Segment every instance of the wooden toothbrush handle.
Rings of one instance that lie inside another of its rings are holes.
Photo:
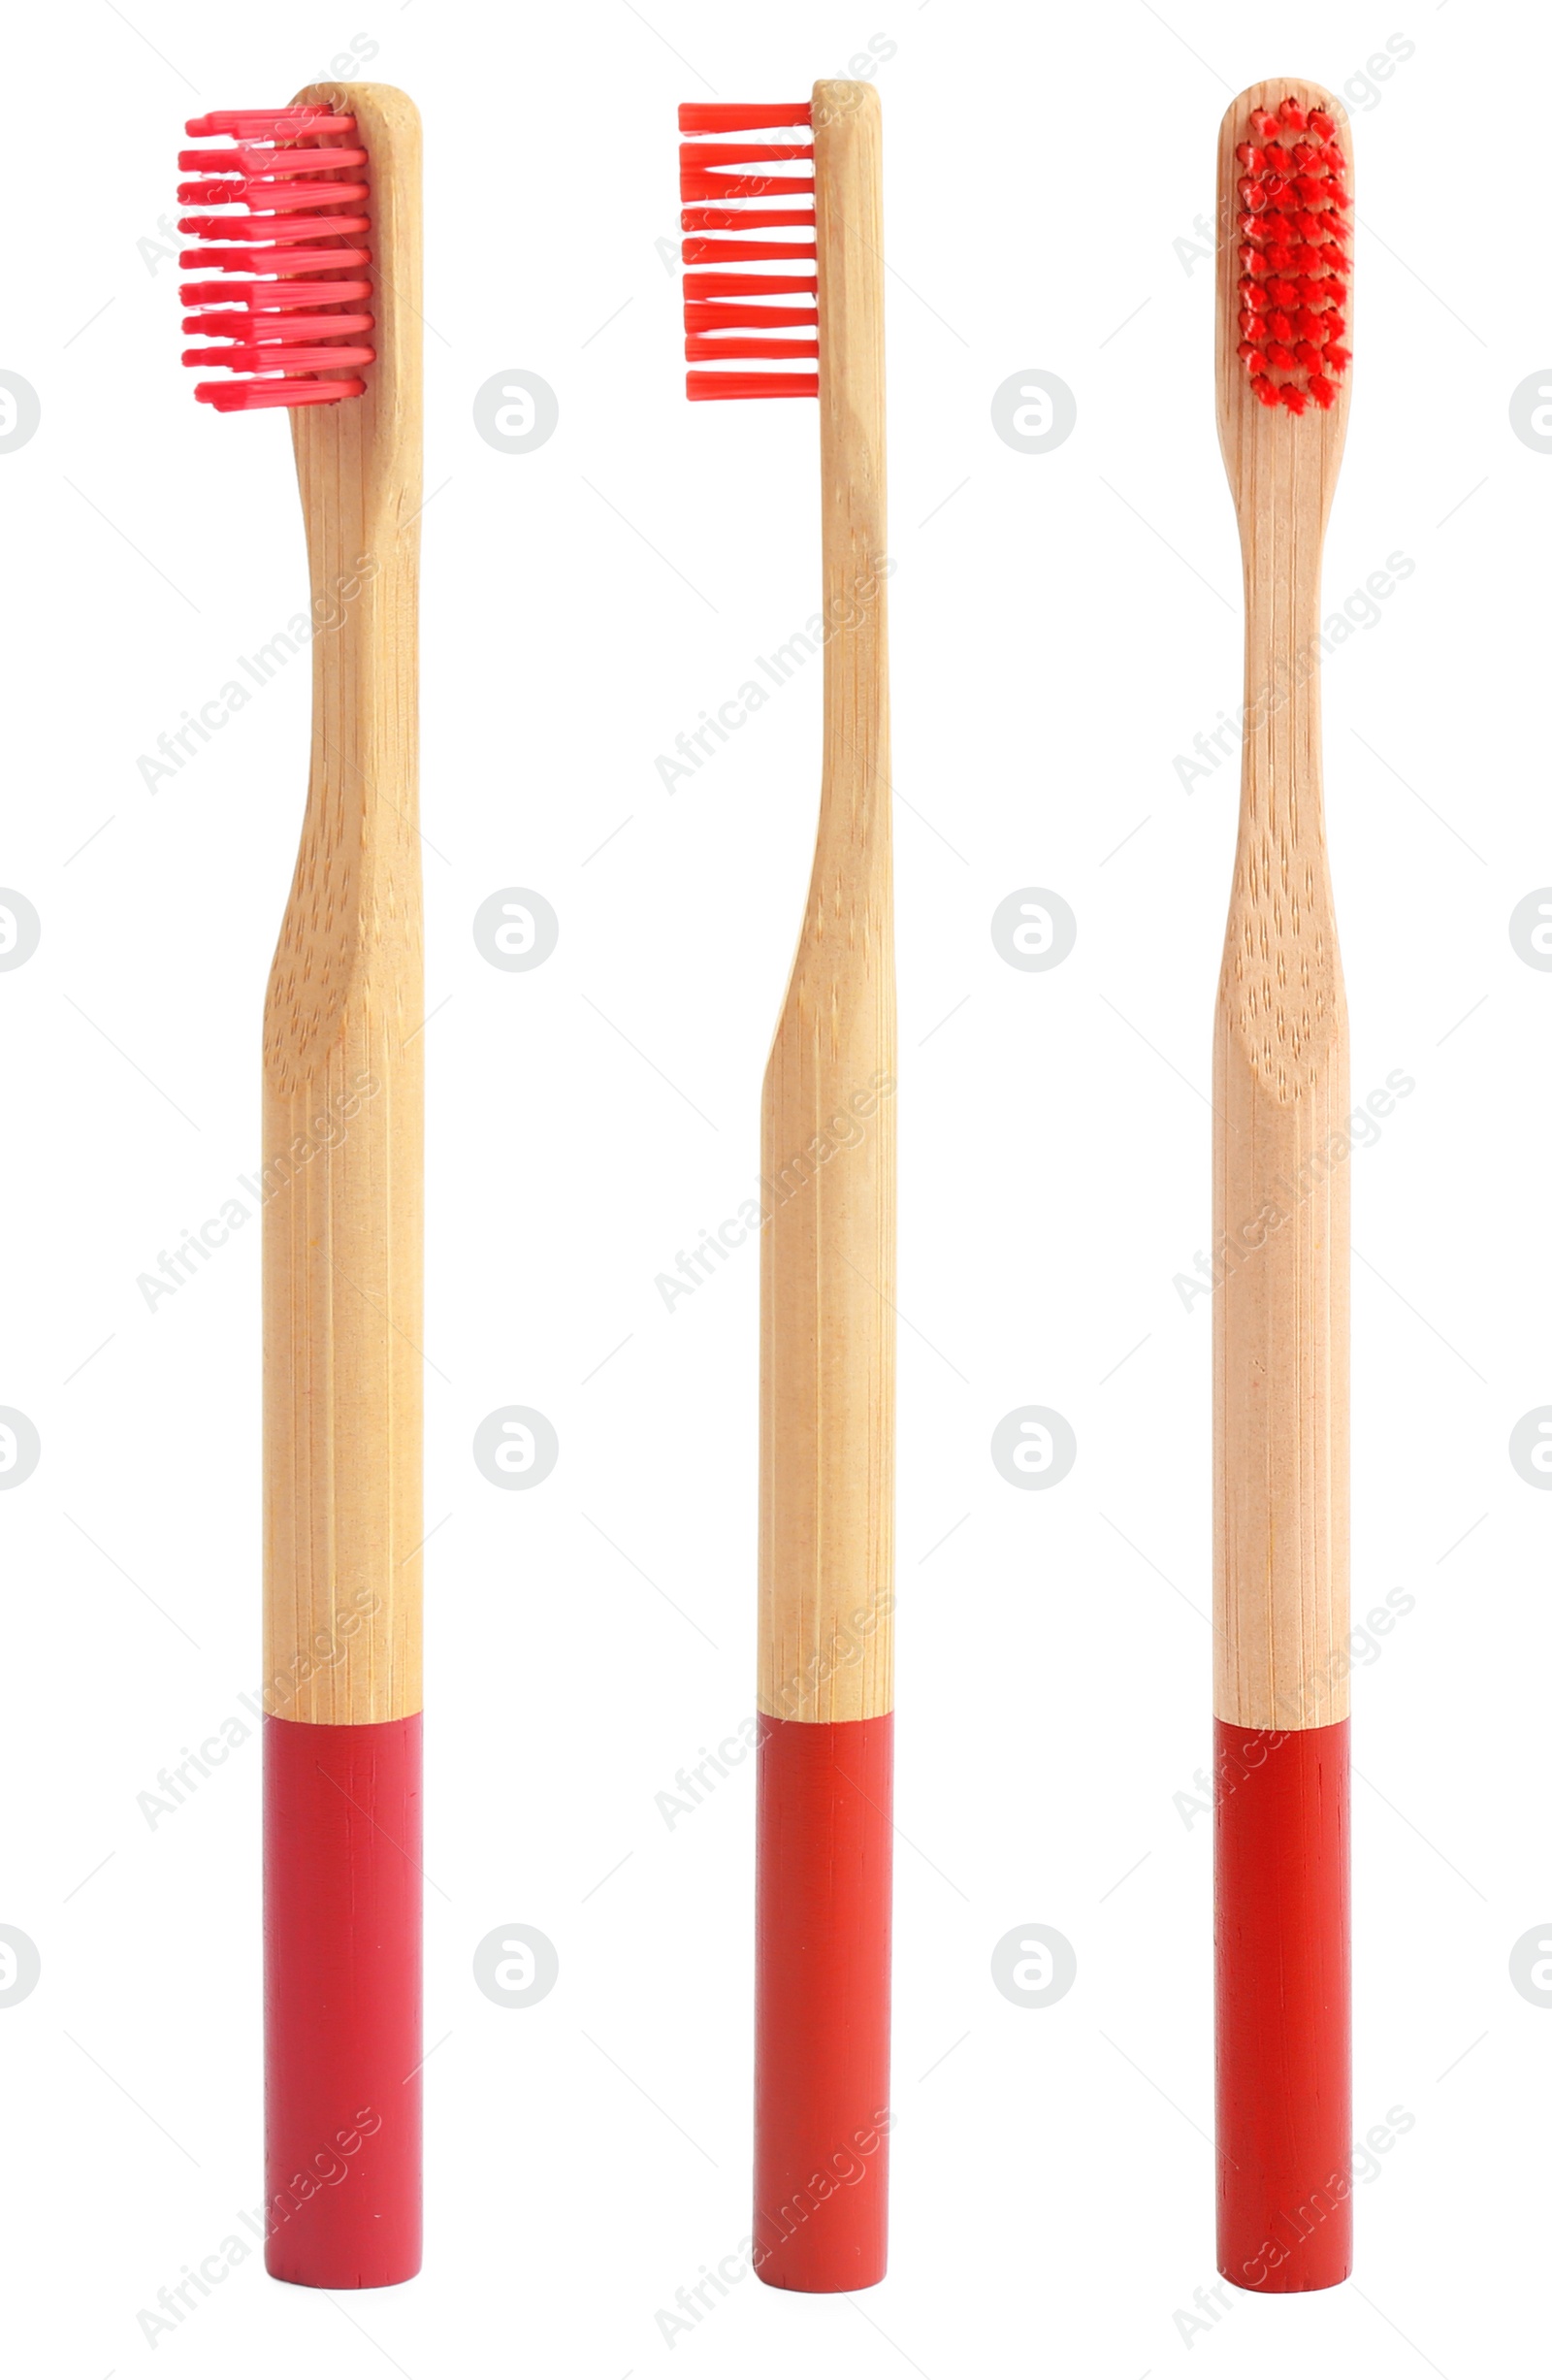
[[[813,96],[819,316],[824,664],[823,785],[814,868],[799,943],[765,1078],[762,1125],[763,1178],[758,1851],[755,2269],[777,2287],[820,2291],[866,2286],[884,2276],[887,2249],[892,1747],[895,1043],[888,720],[880,117],[876,94],[863,83],[818,83]],[[818,2174],[832,2181],[817,2220],[802,2219]]]
[[[394,984],[353,988],[332,1039],[299,1080],[265,1083],[261,1195],[264,1201],[267,1558],[265,1700],[271,1715],[332,1725],[397,1720],[421,1709],[422,1161],[422,999],[419,971],[407,953]],[[406,928],[414,905],[402,878],[397,885]]]
[[[303,836],[265,1006],[262,1183],[265,1270],[265,1917],[267,2266],[274,2276],[323,2289],[390,2285],[418,2271],[421,2247],[421,1725],[423,998],[417,783],[417,590],[421,471],[420,120],[404,94],[376,85],[318,86],[298,96],[353,115],[367,161],[375,356],[362,397],[294,411],[292,426],[311,577],[312,752]]]
[[[321,86],[304,94],[353,112],[369,153],[376,358],[362,398],[295,411],[292,424],[310,571],[313,719],[309,784],[298,862],[270,981],[265,1016],[264,1124],[267,1536],[266,1665],[274,1711],[295,1720],[348,1724],[397,1719],[420,1708],[423,1063],[423,972],[418,796],[418,583],[421,468],[419,119],[404,94],[372,85]]]
[[[760,1706],[768,1715],[813,1723],[872,1716],[890,1709],[893,1463],[895,1041],[887,670],[883,357],[878,101],[866,84],[819,84],[814,96],[821,330],[820,383],[824,616],[824,767],[816,853],[802,930],[765,1076],[762,1118],[761,1510]]]
[[[1213,1073],[1214,1333],[1214,1700],[1218,2225],[1219,2270],[1243,2288],[1276,2291],[1331,2286],[1350,2270],[1350,1968],[1348,1907],[1348,1078],[1345,1011],[1322,825],[1318,700],[1318,564],[1325,497],[1319,450],[1287,416],[1258,435],[1278,440],[1286,501],[1246,537],[1246,722],[1239,841],[1217,1016]]]
[[[1348,1073],[1346,1017],[1323,825],[1318,688],[1319,520],[1299,521],[1300,492],[1316,501],[1313,475],[1293,482],[1291,526],[1272,522],[1246,542],[1246,712],[1240,824],[1214,1037],[1213,1250],[1223,1276],[1214,1300],[1215,1712],[1235,1725],[1276,1728],[1321,1726],[1347,1716]]]
[[[1325,1726],[1348,1712],[1348,1368],[1349,1180],[1345,1132],[1349,1104],[1345,1029],[1337,1027],[1318,1063],[1306,1068],[1297,1098],[1278,1098],[1227,1017],[1224,999],[1214,1065],[1213,1255],[1222,1276],[1215,1296],[1215,1526],[1217,1587],[1214,1707],[1217,1716],[1240,1726],[1280,1729]]]

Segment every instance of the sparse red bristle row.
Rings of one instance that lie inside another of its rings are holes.
[[[1290,97],[1276,111],[1252,111],[1248,137],[1236,147],[1240,355],[1261,404],[1303,414],[1311,400],[1324,410],[1335,404],[1337,382],[1352,359],[1344,342],[1350,272],[1350,198],[1345,185],[1346,163],[1332,117],[1321,109],[1307,109]]]
[[[695,103],[679,108],[680,132],[722,137],[685,142],[679,150],[685,266],[811,266],[816,256],[812,141],[783,137],[812,127],[809,103],[734,104]],[[817,279],[812,272],[742,271],[688,273],[683,283],[687,360],[701,363],[814,361],[818,355]],[[693,401],[818,395],[815,372],[752,373],[719,370],[687,374],[687,393]],[[775,230],[806,230],[811,237],[778,241],[758,236]],[[806,303],[772,306],[769,299],[795,297]]]
[[[305,108],[219,113],[188,121],[189,137],[231,144],[180,151],[179,201],[190,207],[220,210],[182,216],[178,228],[201,244],[179,255],[182,268],[237,277],[182,284],[183,331],[221,342],[184,350],[183,363],[238,375],[195,384],[195,397],[222,411],[333,403],[364,393],[359,370],[374,361],[369,277],[366,151],[355,144],[355,118],[327,109]]]

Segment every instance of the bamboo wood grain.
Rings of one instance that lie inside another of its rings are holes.
[[[876,1716],[892,1708],[895,1044],[887,666],[881,128],[878,97],[865,83],[818,82],[813,93],[818,277],[824,656],[823,777],[815,862],[800,938],[765,1077],[761,1148],[769,1221],[762,1234],[760,1708],[769,1714],[818,1723]]]
[[[336,1723],[397,1719],[421,1708],[422,909],[417,816],[417,584],[421,486],[420,126],[413,104],[389,86],[314,84],[297,97],[353,113],[368,155],[375,352],[361,398],[291,413],[313,597],[312,751],[301,848],[270,981],[264,1028],[266,1704],[279,1717]]]
[[[1292,97],[1330,113],[1351,168],[1350,131],[1341,104],[1319,86],[1295,78],[1256,84],[1232,105],[1220,132],[1216,372],[1220,440],[1240,523],[1245,598],[1245,715],[1239,832],[1216,1020],[1214,1058],[1214,1241],[1226,1271],[1214,1299],[1214,1537],[1215,1713],[1245,1727],[1308,1728],[1348,1715],[1348,1171],[1342,1132],[1349,1112],[1346,1019],[1322,815],[1318,636],[1322,543],[1346,429],[1349,373],[1329,412],[1263,408],[1239,358],[1235,142],[1244,138],[1249,111]]]

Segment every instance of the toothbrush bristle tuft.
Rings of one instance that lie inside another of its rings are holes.
[[[811,105],[802,103],[691,103],[679,108],[680,133],[701,136],[679,147],[684,264],[690,266],[808,266],[808,272],[744,271],[687,274],[684,281],[685,353],[690,363],[809,362],[818,358],[818,317]],[[686,391],[692,401],[818,395],[818,375],[812,372],[756,373],[717,370],[687,373]],[[750,236],[792,227],[809,233],[808,239],[779,241]],[[771,306],[770,298],[797,295],[805,304]],[[737,234],[735,238],[707,239],[711,232]],[[796,207],[771,203],[799,198]]]
[[[1239,353],[1260,404],[1301,415],[1310,404],[1329,411],[1352,355],[1342,343],[1351,267],[1345,161],[1333,117],[1323,109],[1307,107],[1289,96],[1276,110],[1251,110],[1247,137],[1237,144]]]
[[[200,178],[178,183],[182,204],[223,211],[184,215],[178,228],[201,243],[178,258],[183,269],[242,277],[183,283],[184,331],[222,342],[183,351],[183,364],[238,375],[195,384],[195,398],[223,411],[336,403],[365,393],[360,369],[373,362],[367,186],[354,117],[319,106],[276,110],[218,112],[187,122],[188,136],[230,145],[180,151],[179,169]]]

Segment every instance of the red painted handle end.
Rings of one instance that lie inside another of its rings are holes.
[[[1324,2289],[1346,2279],[1352,2264],[1348,1755],[1348,1722],[1297,1731],[1255,1730],[1215,1721],[1218,2267],[1224,2279],[1266,2294]]]
[[[890,1913],[892,1855],[892,1715],[824,1724],[762,1717],[758,1788],[755,2270],[769,2286],[813,2293],[856,2290],[883,2279],[887,2266]]]
[[[265,1718],[266,2266],[278,2279],[323,2289],[377,2288],[413,2278],[421,2263],[421,1719],[418,1713],[398,1721],[341,1726]]]

